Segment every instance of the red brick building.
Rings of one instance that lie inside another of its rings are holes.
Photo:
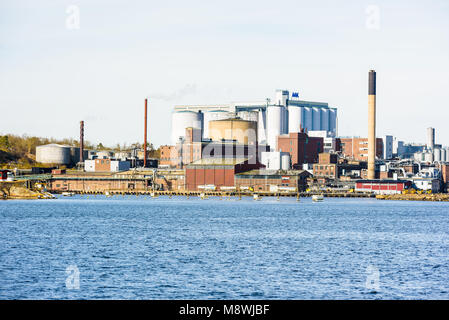
[[[278,136],[278,147],[277,151],[287,152],[290,153],[292,166],[295,168],[302,167],[302,164],[307,163],[318,163],[318,155],[323,152],[324,143],[323,142],[323,138],[319,137],[309,137],[305,132],[300,132],[298,133],[291,133],[287,135],[282,135]]]
[[[368,139],[366,138],[352,137],[354,138],[337,138],[341,141],[339,143],[341,148],[341,152],[345,157],[360,161],[368,161]],[[383,158],[383,140],[380,138],[376,138],[376,157],[380,159]]]
[[[199,190],[198,186],[211,185],[218,189],[221,187],[235,187],[234,176],[235,174],[255,169],[258,169],[264,166],[259,163],[252,164],[245,158],[238,159],[234,158],[206,158],[194,162],[186,166],[185,182],[186,181],[185,189],[190,190]]]

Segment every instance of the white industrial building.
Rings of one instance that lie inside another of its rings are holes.
[[[258,125],[257,136],[259,144],[268,144],[271,150],[276,151],[277,136],[294,132],[307,131],[326,131],[328,136],[333,137],[337,136],[337,109],[329,107],[327,103],[300,100],[298,94],[293,92],[291,97],[288,90],[277,90],[273,103],[269,99],[262,101],[231,103],[219,105],[191,105],[175,106],[172,116],[171,143],[174,145],[185,136],[185,128],[190,127],[202,130],[202,139],[209,139],[209,122],[212,120],[220,120],[234,117],[238,117],[245,120],[256,121]]]
[[[291,158],[289,153],[287,152],[283,152],[274,151],[270,152],[262,152],[261,155],[261,163],[265,166],[267,170],[290,170],[291,166]]]

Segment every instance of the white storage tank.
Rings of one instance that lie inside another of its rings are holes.
[[[302,128],[304,122],[303,117],[303,108],[299,106],[290,105],[288,108],[288,132],[291,133],[301,132],[301,126]]]
[[[439,149],[434,149],[433,151],[434,157],[434,161],[438,161],[436,162],[442,161],[441,158],[441,149],[437,148]]]
[[[290,154],[287,152],[282,152],[281,155],[281,170],[290,170],[291,166],[291,161]]]
[[[63,145],[55,144],[50,144],[46,145],[36,146],[36,161],[40,163],[54,164],[67,165],[71,163],[71,147]]]
[[[447,162],[449,161],[448,158],[448,154],[447,150],[443,148],[442,150],[441,148],[441,161]]]
[[[289,130],[289,113],[287,107],[283,107],[282,110],[282,114],[283,114],[282,118],[281,129],[281,133],[284,134],[288,134]]]
[[[204,112],[203,119],[203,133],[202,135],[203,139],[211,138],[209,136],[209,122],[211,121],[218,120],[222,120],[226,119],[231,118],[231,114],[229,112],[221,110],[214,110],[210,111]]]
[[[275,151],[277,148],[277,137],[282,134],[283,110],[284,108],[281,106],[273,105],[267,107],[267,143],[270,147],[270,150]]]
[[[320,130],[326,131],[330,131],[329,128],[329,109],[325,108],[322,108],[321,111],[321,128]]]
[[[333,108],[329,109],[329,131],[333,133],[334,137],[337,133],[337,109]]]
[[[172,113],[172,118],[171,141],[174,146],[178,142],[180,137],[185,137],[185,128],[191,127],[197,129],[202,129],[202,125],[203,115],[201,112],[187,111],[177,111]]]
[[[312,130],[321,130],[321,112],[320,108],[313,107],[313,121]]]
[[[313,116],[313,112],[312,108],[306,107],[304,107],[304,128],[306,131],[310,131],[313,130],[313,122],[312,120]]]
[[[266,122],[266,111],[264,110],[259,110],[258,115],[258,143],[261,144],[266,144],[267,142]]]
[[[424,162],[427,162],[432,163],[433,161],[433,153],[431,152],[428,152],[424,153]]]

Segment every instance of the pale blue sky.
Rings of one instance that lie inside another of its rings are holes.
[[[179,104],[201,104],[272,98],[276,88],[299,91],[302,99],[327,102],[339,111],[339,134],[367,136],[367,74],[369,69],[376,69],[378,80],[378,136],[390,134],[411,142],[425,142],[427,126],[435,126],[437,143],[449,144],[449,1],[246,1],[75,1],[40,1],[0,0],[0,105],[3,120],[0,126],[0,134],[8,133],[58,137],[78,137],[80,119],[86,121],[86,140],[108,144],[141,141],[143,134],[143,101],[146,96],[150,97],[149,118],[149,140],[156,145],[169,143],[172,106]],[[80,11],[80,29],[66,29],[67,10],[68,5],[77,5]],[[368,5],[376,5],[380,11],[379,29],[366,28]]]

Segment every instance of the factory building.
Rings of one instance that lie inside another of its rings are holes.
[[[392,159],[393,157],[393,136],[389,135],[386,135],[382,137],[383,147],[383,159]]]
[[[351,138],[338,138],[341,146],[341,152],[343,156],[359,161],[368,161],[368,138],[353,137]],[[383,142],[382,138],[376,138],[376,156],[379,160],[383,158]]]
[[[338,138],[331,136],[329,131],[319,130],[321,131],[308,131],[307,133],[309,137],[319,137],[323,138],[323,149],[325,153],[333,153],[341,150],[340,141]]]
[[[295,168],[302,168],[302,164],[307,163],[314,163],[318,162],[318,155],[323,152],[323,138],[317,137],[309,137],[305,132],[292,133],[287,134],[278,136],[278,150],[276,151],[283,152],[287,152],[290,154],[292,167]]]
[[[245,190],[264,192],[288,192],[303,191],[307,189],[307,178],[311,177],[311,175],[308,171],[302,170],[297,170],[289,171],[284,174],[279,174],[275,171],[272,173],[266,170],[254,170],[241,173],[235,175],[235,183],[236,189]]]
[[[406,180],[356,180],[356,186],[355,190],[359,192],[373,192],[377,194],[400,194],[403,190],[411,188],[413,182]]]
[[[196,161],[186,166],[185,181],[185,189],[190,190],[200,190],[209,188],[215,190],[224,187],[230,188],[235,186],[234,177],[235,174],[261,168],[263,166],[259,163],[252,164],[245,158],[209,158]]]
[[[91,160],[85,160],[85,164],[84,168],[86,172],[113,172],[126,171],[130,169],[130,163],[129,161],[125,161],[110,159],[95,159]]]
[[[336,136],[337,132],[337,109],[329,107],[327,103],[300,100],[298,93],[292,93],[291,97],[289,91],[283,90],[277,90],[275,95],[274,104],[269,99],[261,101],[234,103],[218,105],[202,105],[176,106],[172,114],[172,124],[171,137],[172,145],[176,145],[179,140],[185,138],[185,129],[189,127],[202,130],[202,139],[205,140],[210,138],[215,139],[211,134],[209,123],[213,122],[236,118],[257,123],[256,130],[256,139],[259,144],[263,145],[268,144],[272,152],[278,150],[277,141],[277,136],[292,133],[301,132],[301,129],[306,132],[311,130],[320,131],[327,131],[330,136]]]

